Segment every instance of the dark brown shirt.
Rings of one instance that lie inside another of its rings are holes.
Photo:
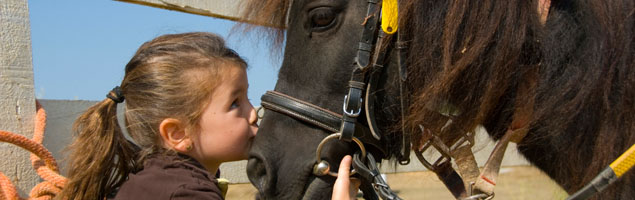
[[[178,199],[206,199],[221,200],[223,199],[221,191],[218,186],[218,181],[199,163],[193,159],[183,155],[177,156],[158,156],[150,158],[146,161],[143,169],[138,172],[130,174],[127,181],[121,186],[114,199],[169,199],[173,200]]]

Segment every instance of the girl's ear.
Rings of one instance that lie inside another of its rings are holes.
[[[187,133],[186,135],[185,126],[180,120],[172,118],[166,118],[160,123],[159,128],[160,135],[162,139],[163,143],[166,148],[175,150],[180,153],[185,153],[191,149],[192,141]]]

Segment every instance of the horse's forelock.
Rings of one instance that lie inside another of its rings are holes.
[[[239,24],[239,26],[246,32],[254,32],[258,33],[260,37],[267,38],[273,44],[272,48],[280,50],[285,38],[285,29],[288,24],[288,16],[290,7],[293,0],[245,0],[241,6],[240,16],[244,20],[250,22]]]

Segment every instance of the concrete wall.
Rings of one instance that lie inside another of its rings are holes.
[[[62,169],[65,169],[64,156],[63,151],[66,145],[72,140],[71,133],[72,124],[77,117],[85,110],[92,105],[96,103],[95,101],[67,100],[39,100],[47,112],[47,127],[45,135],[44,144],[53,154],[58,161]],[[221,164],[222,177],[229,179],[233,183],[245,183],[249,182],[246,175],[246,161],[239,161]],[[477,136],[477,143],[474,148],[477,153],[476,157],[477,161],[480,165],[484,164],[494,146],[492,141],[481,131]],[[413,154],[411,165],[403,166],[399,166],[395,169],[392,164],[385,160],[382,166],[382,173],[388,173],[418,171],[426,170],[419,162]],[[528,164],[524,159],[517,154],[513,144],[511,144],[503,161],[503,166],[524,165]]]
[[[43,143],[46,148],[49,149],[58,162],[62,172],[66,172],[66,163],[64,159],[67,152],[64,151],[66,146],[72,141],[72,124],[85,110],[96,103],[96,101],[72,100],[39,100],[47,114],[47,126]],[[234,162],[224,163],[221,167],[222,177],[229,179],[233,183],[244,183],[249,182],[246,175],[246,161]],[[6,168],[0,168],[4,171]],[[25,160],[28,161],[28,156]]]
[[[27,137],[32,137],[34,120],[35,109],[33,72],[31,50],[30,27],[27,0],[0,0],[0,47],[0,130],[8,131],[23,135]],[[5,175],[9,177],[22,195],[27,194],[30,190],[39,180],[37,176],[30,165],[29,153],[13,145],[5,143],[0,143],[0,169]]]

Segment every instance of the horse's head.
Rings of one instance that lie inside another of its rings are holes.
[[[571,193],[593,178],[585,174],[595,174],[633,141],[633,66],[633,3],[629,0],[622,0],[607,4],[600,0],[578,1],[517,0],[513,1],[482,0],[460,1],[400,1],[399,30],[404,35],[384,37],[387,51],[371,46],[377,38],[362,33],[376,21],[377,12],[369,12],[369,5],[382,1],[366,0],[287,0],[271,1],[251,0],[245,17],[286,26],[286,49],[275,92],[263,96],[262,106],[270,108],[264,117],[249,158],[248,173],[251,182],[259,189],[261,197],[268,199],[329,199],[334,178],[313,171],[317,160],[326,160],[333,172],[342,156],[358,151],[356,143],[328,140],[318,152],[318,147],[327,136],[344,129],[339,127],[344,108],[352,115],[362,106],[358,102],[360,95],[349,89],[360,86],[348,80],[357,79],[354,70],[363,62],[382,60],[379,52],[385,52],[383,71],[373,85],[378,87],[368,92],[373,98],[362,97],[363,101],[374,103],[368,110],[378,116],[376,124],[380,129],[370,136],[362,134],[368,149],[376,156],[403,159],[408,145],[412,144],[418,152],[426,146],[421,144],[436,135],[444,144],[455,144],[466,133],[482,125],[494,139],[500,139],[510,130],[522,127],[529,131],[517,148],[529,159]],[[621,186],[610,189],[612,194],[623,197],[633,197],[632,173]],[[399,127],[412,134],[412,139],[404,143]],[[404,46],[398,41],[408,41],[405,50],[409,55],[404,59],[399,53]],[[362,121],[360,127],[369,125],[363,118],[370,112],[363,113],[355,121]],[[406,84],[402,83],[403,69],[408,70]],[[403,68],[400,61],[405,60],[409,67]],[[610,147],[605,151],[593,144]],[[404,106],[408,115],[403,117]],[[602,158],[602,163],[593,159]],[[360,55],[371,58],[360,59]],[[347,96],[344,107],[342,100]]]
[[[284,58],[275,89],[278,94],[263,98],[263,105],[272,100],[267,98],[289,96],[309,103],[324,109],[333,116],[343,115],[343,101],[349,90],[349,83],[353,69],[357,67],[356,58],[364,24],[368,23],[367,12],[368,1],[304,0],[295,0],[292,5],[289,14],[287,28],[287,37]],[[335,178],[331,176],[317,176],[312,173],[316,160],[316,149],[324,138],[338,131],[340,121],[334,120],[338,127],[326,128],[295,118],[278,110],[268,109],[260,123],[259,137],[255,139],[250,155],[248,167],[248,174],[251,181],[261,192],[261,197],[267,199],[329,199]],[[376,113],[385,116],[378,123],[382,133],[387,136],[386,130],[400,118],[400,105],[396,97],[400,96],[398,85],[394,84],[398,75],[394,62],[390,62],[394,64],[386,64],[384,72],[377,76],[379,88],[373,91],[373,101]],[[358,150],[358,146],[352,142],[348,143],[334,140],[325,143],[320,153],[320,158],[330,163],[330,169],[335,172],[342,157]],[[384,135],[380,143],[375,139],[375,145],[365,144],[366,148],[376,156],[385,156],[390,153],[382,152],[392,139]],[[369,132],[366,132],[366,139],[373,140]],[[367,119],[360,117],[359,121],[364,124]],[[374,35],[368,43],[373,43]],[[295,101],[286,104],[297,104]],[[356,105],[362,109],[364,105]]]

